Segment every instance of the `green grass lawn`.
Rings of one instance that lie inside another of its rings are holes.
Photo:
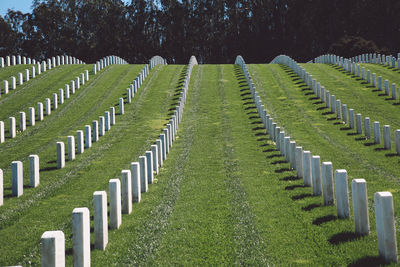
[[[42,102],[45,109],[45,99],[50,98],[53,103],[52,93],[58,93],[59,88],[65,89],[65,84],[70,84],[71,80],[73,80],[87,69],[90,69],[88,65],[64,65],[52,69],[23,84],[24,85],[17,86],[17,90],[9,90],[9,94],[3,95],[0,99],[0,120],[4,120],[5,127],[8,131],[8,118],[12,116],[16,117],[17,123],[19,120],[19,112],[22,111],[26,112],[27,116],[29,107],[34,107],[36,112],[38,102]],[[89,81],[95,77],[96,76],[91,75]],[[71,100],[64,99],[66,103]],[[71,99],[75,96],[71,94]]]
[[[353,220],[338,220],[334,206],[322,206],[322,197],[312,197],[312,189],[303,186],[303,180],[298,179],[265,133],[241,69],[234,65],[197,65],[193,70],[186,106],[176,139],[159,174],[139,204],[134,204],[131,215],[123,215],[121,229],[109,231],[109,243],[105,251],[91,250],[91,266],[249,265],[254,266],[277,265],[282,266],[297,265],[316,266],[382,263],[378,257],[373,202],[373,194],[378,191],[390,191],[394,195],[395,215],[399,212],[399,157],[392,155],[394,151],[383,151],[380,145],[371,145],[369,140],[363,140],[338,121],[310,94],[310,90],[286,67],[272,64],[248,66],[260,96],[269,113],[298,143],[325,161],[332,161],[335,169],[347,169],[350,186],[353,178],[367,179],[370,214],[371,235],[360,238],[355,235]],[[41,161],[41,184],[37,189],[24,188],[24,195],[19,198],[6,198],[4,207],[0,207],[0,265],[38,265],[40,261],[40,236],[46,230],[61,230],[65,232],[67,265],[72,265],[72,235],[71,214],[74,207],[88,207],[93,214],[92,197],[93,191],[108,190],[108,180],[117,177],[144,153],[160,134],[175,108],[187,66],[178,65],[158,66],[151,72],[131,104],[125,107],[125,115],[117,117],[117,124],[91,148],[61,170],[55,170],[56,141],[66,141],[66,135],[76,135],[76,130],[81,129],[116,104],[143,66],[136,65],[110,66],[94,77],[70,100],[44,121],[1,146],[0,165],[5,171],[6,195],[10,194],[10,161],[17,159],[23,160],[26,166],[28,154],[38,153]],[[329,90],[338,94],[349,107],[366,114],[376,105],[383,109],[372,113],[369,117],[396,122],[395,114],[397,106],[387,104],[353,79],[327,65],[312,64],[309,71]],[[354,87],[359,96],[355,97],[348,90]]]
[[[354,130],[348,130],[346,126],[335,119],[335,115],[327,113],[325,106],[317,100],[310,89],[299,80],[298,76],[285,66],[279,65],[248,65],[258,92],[267,109],[290,136],[294,137],[298,144],[311,151],[313,155],[321,155],[321,161],[332,161],[335,169],[346,169],[349,176],[349,187],[353,178],[364,178],[367,182],[370,213],[371,236],[356,240],[348,240],[338,245],[340,247],[352,246],[358,248],[347,261],[359,259],[366,257],[375,257],[377,253],[375,222],[373,203],[373,193],[380,191],[390,191],[394,198],[395,213],[397,214],[400,206],[398,185],[400,173],[399,162],[399,157],[393,154],[393,151],[386,151],[381,149],[382,145],[373,145],[370,140],[364,140],[361,135],[356,135]],[[341,73],[332,71],[329,66],[321,64],[302,65],[329,90],[339,97],[350,108],[354,107],[356,111],[360,108],[361,112],[373,107],[374,103],[392,112],[395,106],[390,105],[382,105],[379,98],[372,96],[368,97],[367,91],[361,92],[361,88],[355,87],[356,82]],[[343,221],[335,219],[330,222],[322,224],[336,226],[339,222],[347,225],[342,231],[354,232],[352,220]],[[378,108],[371,118],[383,116],[383,113]],[[351,92],[359,93],[358,97],[353,97]],[[322,199],[318,198],[318,203],[321,204]],[[365,104],[368,100],[372,104]],[[315,207],[312,212],[319,209]],[[310,193],[312,189],[307,189]],[[364,105],[360,104],[364,101]]]
[[[133,104],[125,106],[125,115],[116,117],[117,125],[82,155],[78,155],[77,159],[72,162],[67,162],[66,168],[61,170],[54,170],[56,156],[55,145],[56,141],[66,141],[66,135],[75,135],[77,130],[96,119],[112,106],[118,103],[118,98],[125,93],[128,86],[142,68],[140,65],[122,65],[111,67],[89,85],[86,90],[82,88],[81,96],[75,105],[65,106],[64,112],[54,116],[54,121],[49,121],[47,127],[39,130],[35,137],[39,144],[30,151],[23,151],[26,144],[19,144],[10,149],[9,155],[13,155],[12,159],[21,158],[26,163],[26,157],[33,152],[38,153],[41,161],[41,183],[39,187],[34,189],[25,188],[24,196],[18,198],[5,198],[5,204],[0,210],[2,237],[0,241],[2,249],[1,265],[22,262],[27,265],[28,261],[38,262],[40,254],[39,245],[40,237],[44,230],[63,229],[66,234],[71,231],[71,213],[73,208],[81,206],[90,206],[93,192],[97,190],[105,190],[108,186],[108,180],[120,175],[121,170],[128,167],[131,161],[136,161],[139,155],[143,154],[158,135],[166,119],[175,84],[166,86],[170,80],[177,80],[183,66],[173,66],[166,68],[157,67],[152,71],[134,99]],[[10,195],[10,172],[7,162],[5,172],[5,195]],[[16,241],[11,244],[7,241],[11,239]],[[11,160],[3,158],[2,163]],[[22,231],[30,227],[30,232]],[[25,251],[32,251],[31,255]],[[13,244],[19,244],[17,248]],[[24,168],[26,174],[28,169]]]

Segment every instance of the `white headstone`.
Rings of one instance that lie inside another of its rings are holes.
[[[26,116],[25,112],[21,112],[19,113],[20,115],[20,131],[22,132],[26,130]]]
[[[303,167],[304,169],[303,158],[303,150],[301,146],[296,146],[295,149],[295,162],[294,169],[296,169],[297,177],[299,178],[303,178],[304,176]]]
[[[34,188],[38,186],[40,182],[40,169],[39,156],[37,155],[30,155],[29,158],[29,169],[30,183],[30,187],[34,187]]]
[[[77,152],[78,154],[82,154],[84,151],[84,134],[82,130],[78,130],[77,133]]]
[[[38,116],[38,120],[41,121],[43,121],[44,118],[43,113],[43,103],[39,102],[41,103],[38,103],[37,112]]]
[[[383,257],[386,262],[397,262],[397,249],[396,234],[394,212],[392,193],[388,192],[377,192],[374,196],[375,213],[376,219],[376,224],[378,243],[378,250],[381,257]]]
[[[380,123],[376,121],[373,124],[374,139],[374,143],[376,144],[380,144],[381,143],[380,130]]]
[[[132,201],[135,202],[140,202],[141,200],[141,186],[140,171],[140,167],[138,162],[132,162],[131,164],[131,168],[132,188]]]
[[[72,213],[72,237],[73,259],[73,266],[85,267],[89,267],[91,262],[90,257],[90,214],[88,208],[84,207],[85,208],[75,208]]]
[[[312,156],[311,160],[312,176],[312,181],[313,195],[320,195],[322,194],[321,187],[321,171],[320,160],[320,156]]]
[[[16,77],[12,76],[11,79],[11,89],[14,90],[16,89]]]
[[[93,195],[94,214],[93,218],[94,224],[94,246],[96,249],[105,250],[108,243],[108,226],[107,203],[107,193],[104,191],[95,191]]]
[[[148,180],[148,184],[152,184],[154,179],[153,170],[153,161],[152,152],[150,151],[146,151],[145,156],[146,156],[147,174]]]
[[[114,107],[110,107],[110,123],[111,127],[113,125],[115,125],[116,121],[115,109]]]
[[[29,107],[28,112],[29,120],[29,124],[30,126],[34,126],[35,124],[35,111],[34,107]]]
[[[348,218],[350,212],[349,207],[348,186],[347,175],[347,171],[343,169],[339,170],[335,170],[335,189],[336,193],[337,213],[339,218]]]
[[[153,162],[153,170],[157,175],[159,171],[158,155],[159,153],[158,154],[158,149],[157,145],[151,145],[151,149]]]
[[[3,83],[4,90],[4,94],[8,94],[9,90],[9,85],[7,80],[4,80]]]
[[[143,193],[147,192],[148,190],[148,186],[147,169],[147,161],[145,156],[141,156],[139,157],[140,173],[141,191]]]
[[[65,267],[65,237],[63,231],[47,231],[42,234],[41,239],[41,266],[50,267]]]
[[[124,113],[124,100],[123,98],[119,98],[119,109],[120,115],[123,115]]]
[[[333,177],[333,172],[332,163],[330,162],[324,162],[323,161],[321,171],[322,169],[322,179],[323,189],[324,205],[333,205],[334,203],[334,198]]]
[[[120,180],[118,179],[111,179],[109,182],[110,207],[110,229],[118,229],[120,226],[122,221],[121,208],[121,187]]]
[[[368,235],[370,231],[369,222],[368,206],[367,191],[366,181],[363,179],[352,179],[352,198],[354,215],[355,233],[361,235]]]
[[[11,164],[12,187],[12,195],[15,196],[20,197],[23,193],[23,163],[20,161],[13,161]]]
[[[312,184],[312,179],[311,160],[311,155],[310,151],[303,151],[303,174],[304,184],[307,186],[311,186]],[[297,168],[297,163],[296,166]]]
[[[105,130],[108,131],[110,130],[110,122],[111,124],[110,118],[111,120],[110,116],[110,112],[106,111],[105,114]]]
[[[68,160],[71,161],[75,159],[75,140],[74,136],[68,136],[67,138],[68,154]]]
[[[91,127],[90,125],[85,125],[85,148],[91,148],[92,144],[92,142],[91,135],[92,137]]]
[[[65,167],[65,146],[63,142],[58,142],[56,143],[57,151],[57,169],[60,169]]]
[[[391,148],[391,141],[390,126],[388,125],[384,125],[383,127],[383,131],[384,147],[385,149],[390,150]]]
[[[130,214],[132,211],[132,184],[131,171],[129,170],[122,170],[121,174],[122,190],[122,213],[126,214]]]
[[[93,142],[97,142],[99,139],[99,126],[98,121],[94,120],[92,123],[93,131],[93,139],[92,137],[93,141]]]
[[[16,136],[16,121],[15,117],[10,117],[9,120],[9,128],[10,138],[15,138]]]

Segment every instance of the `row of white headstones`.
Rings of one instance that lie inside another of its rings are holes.
[[[326,107],[330,108],[332,113],[336,113],[337,119],[342,119],[345,124],[349,123],[349,127],[352,129],[356,128],[356,134],[362,134],[362,117],[361,113],[356,113],[356,119],[354,119],[355,109],[349,109],[347,113],[347,105],[341,103],[340,99],[335,101],[335,95],[330,95],[330,92],[315,79],[307,72],[301,73],[302,78],[317,96],[321,100],[326,103]],[[370,71],[368,70],[366,76],[364,66],[360,74],[360,65],[345,59],[344,62],[344,69],[365,80],[366,80],[369,85],[371,81]],[[391,136],[390,125],[383,125],[383,133],[384,149],[389,150],[391,149]],[[379,121],[375,121],[373,124],[374,143],[379,144],[381,143],[381,129]],[[364,117],[364,132],[366,138],[371,138],[370,117]],[[400,156],[400,131],[398,128],[394,133],[395,137],[396,151]],[[392,83],[392,98],[396,100],[396,84]],[[385,79],[385,94],[389,96],[389,81]],[[376,76],[374,72],[372,75],[372,87],[377,87]],[[382,91],[382,77],[378,76],[378,90]],[[330,63],[330,55],[328,55],[326,62]],[[332,64],[336,64],[337,61],[332,61]],[[399,89],[399,96],[400,94],[400,87]]]
[[[80,89],[89,79],[89,73],[86,69],[85,73],[81,73],[80,77],[76,77],[76,79],[71,81],[71,87],[67,83],[65,86],[65,91],[59,88],[59,92],[53,94],[53,111],[57,109],[59,105],[64,104],[64,99],[68,99],[75,93],[75,89]],[[19,197],[23,194],[23,163],[20,161],[12,161],[11,166],[12,196]],[[40,182],[39,174],[40,166],[39,155],[29,155],[29,173],[30,187],[36,188]],[[37,111],[37,121],[44,121],[44,115],[49,116],[51,115],[52,109],[51,100],[46,97],[45,104],[45,114],[43,107],[43,103],[39,101]],[[16,121],[15,117],[9,117],[9,126],[10,138],[15,138],[17,133]],[[25,131],[27,126],[26,113],[20,111],[19,129],[21,132]],[[4,205],[4,192],[3,173],[0,168],[0,206]],[[29,124],[31,126],[35,126],[36,122],[35,108],[30,106],[28,114]],[[78,153],[83,153],[84,148],[79,144],[84,141],[82,131],[77,131],[78,143]],[[5,139],[4,122],[0,120],[0,143],[3,143]],[[68,137],[68,146],[75,146],[75,139]],[[110,118],[110,112],[108,117],[108,124],[103,117],[103,132],[109,128],[104,128],[104,122],[109,126]],[[122,61],[113,61],[107,60],[107,63],[103,65],[103,69],[113,62],[124,62]],[[75,157],[75,152],[72,156],[72,149],[71,151],[70,160]],[[115,119],[115,110],[112,114]],[[100,61],[106,61],[106,57]],[[136,85],[139,81],[138,79],[135,83]],[[90,133],[90,129],[86,132]]]
[[[66,56],[59,56],[50,58],[41,62],[36,62],[36,59],[31,60],[31,58],[26,59],[26,57],[21,58],[21,56],[6,56],[6,64],[4,64],[4,58],[0,58],[0,65],[3,67],[7,66],[11,66],[20,64],[24,65],[28,64],[28,65],[32,64],[37,66],[31,66],[31,69],[25,69],[25,73],[18,73],[18,85],[23,85],[23,83],[28,81],[45,72],[51,69],[61,65],[76,64],[86,64],[82,61],[74,57],[65,55]],[[11,84],[9,84],[8,80],[3,80],[3,90],[4,94],[8,94],[10,89],[15,90],[17,87],[17,79],[15,76],[11,76]],[[0,98],[3,91],[0,88]],[[12,60],[10,63],[10,59]]]
[[[141,202],[141,194],[147,192],[149,184],[153,183],[155,175],[159,173],[159,169],[163,164],[172,146],[173,142],[176,138],[178,127],[182,119],[183,112],[186,101],[190,78],[193,66],[197,64],[196,58],[192,56],[188,65],[185,78],[179,100],[173,115],[160,136],[156,141],[144,155],[139,157],[138,162],[132,162],[130,170],[121,170],[121,179],[111,179],[109,183],[110,225],[108,225],[107,202],[107,191],[96,191],[93,193],[94,227],[94,245],[95,249],[105,250],[108,243],[108,229],[118,229],[122,222],[122,214],[130,214],[132,211],[132,202]],[[75,208],[72,212],[72,230],[73,266],[90,266],[91,261],[90,248],[90,215],[89,208],[85,207]],[[65,237],[63,231],[45,231],[41,237],[42,255],[41,261],[43,266],[65,266]],[[163,59],[158,64],[162,64],[167,63]],[[153,68],[157,63],[151,62]]]
[[[383,80],[382,76],[376,77],[376,73],[372,73],[372,77],[370,70],[365,71],[365,67],[361,67],[360,65],[353,61],[348,59],[345,59],[342,61],[338,59],[338,56],[332,55],[323,55],[315,59],[316,63],[334,64],[341,67],[346,71],[353,74],[360,78],[367,81],[368,84],[372,84],[373,87],[378,87],[379,92],[385,90],[385,95],[389,96],[391,90],[392,99],[397,100],[397,92],[399,96],[399,102],[400,100],[400,88],[396,89],[396,84],[392,82],[390,89],[389,88],[390,83],[388,79]]]
[[[312,156],[311,152],[302,148],[301,146],[296,145],[296,141],[285,135],[283,128],[278,126],[267,112],[259,97],[252,79],[243,59],[239,56],[235,63],[240,65],[244,72],[260,116],[268,134],[275,143],[277,148],[290,164],[290,168],[296,171],[298,177],[303,178],[305,186],[311,186],[313,190],[313,195],[323,195],[323,201],[324,205],[335,205],[335,195],[336,197],[337,216],[344,219],[350,217],[348,184],[347,171],[343,169],[336,169],[333,175],[332,162],[322,162],[322,167],[320,161],[320,156]],[[377,192],[374,197],[379,254],[387,261],[393,261],[397,262],[397,248],[394,221],[393,206],[393,200],[390,192]],[[354,217],[355,232],[360,235],[368,235],[370,231],[368,208],[367,188],[365,179],[352,179],[352,197]],[[282,55],[275,58],[271,63],[284,64],[292,68],[300,77],[304,77],[305,70],[300,67],[295,61],[288,57]]]
[[[400,69],[400,54],[399,52],[397,58],[391,55],[388,56],[374,53],[370,53],[368,54],[363,54],[347,59],[336,55],[330,54],[322,55],[314,59],[315,64],[316,63],[330,63],[343,66],[345,61],[346,60],[357,63],[363,63],[380,64],[390,66],[393,68],[396,68],[396,64],[398,69]],[[311,62],[308,63],[312,63],[312,60]]]

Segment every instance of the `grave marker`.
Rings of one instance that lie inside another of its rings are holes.
[[[376,121],[373,124],[374,139],[374,143],[376,144],[380,144],[381,143],[380,128],[380,123]]]
[[[84,135],[82,130],[78,130],[77,133],[77,152],[78,154],[82,154],[84,151]]]
[[[38,186],[40,182],[40,169],[39,156],[37,155],[29,155],[29,171],[30,183],[30,187],[32,187],[34,188]]]
[[[121,187],[120,180],[118,179],[111,179],[109,182],[110,207],[110,229],[118,229],[120,226],[122,221],[121,208]]]
[[[397,262],[397,249],[396,234],[394,213],[392,193],[388,192],[377,192],[374,196],[374,200],[376,223],[377,234],[378,240],[378,248],[380,256],[387,262]]]
[[[138,202],[138,204],[141,200],[141,184],[140,169],[139,162],[132,162],[131,164],[131,168],[132,186],[132,201],[134,202]]]
[[[75,140],[74,136],[68,136],[67,138],[68,154],[68,160],[71,161],[75,159]]]
[[[122,190],[122,213],[126,214],[130,214],[132,211],[132,184],[131,171],[129,170],[122,170],[121,174]]]
[[[334,205],[334,197],[333,178],[333,174],[332,163],[330,162],[324,162],[323,161],[321,171],[322,169],[322,177],[323,191],[324,205]]]
[[[141,156],[139,157],[140,173],[141,191],[141,193],[144,193],[148,191],[148,185],[147,168],[147,161],[145,156]]]
[[[75,208],[72,213],[72,237],[73,259],[73,266],[86,267],[90,267],[90,214],[88,208],[85,207],[81,208]]]
[[[23,163],[20,161],[13,161],[11,164],[12,187],[12,196],[15,196],[20,197],[23,193]]]
[[[65,267],[65,237],[63,231],[47,231],[42,234],[41,239],[41,266],[46,267]]]
[[[93,195],[94,214],[93,218],[94,224],[94,246],[96,249],[105,250],[108,243],[108,225],[107,202],[107,195],[106,191],[95,191]]]
[[[355,233],[361,235],[368,235],[370,231],[369,222],[368,207],[367,190],[366,181],[363,179],[352,179],[352,198],[354,215]]]
[[[343,169],[340,169],[335,171],[335,187],[336,193],[337,213],[339,218],[349,218],[350,211],[349,208],[348,187],[347,175],[347,171]]]
[[[57,169],[60,169],[65,167],[65,147],[63,142],[58,142],[56,143],[57,151]]]
[[[16,136],[16,122],[15,117],[10,117],[9,120],[9,130],[10,138],[15,138]]]
[[[391,148],[391,141],[390,130],[390,126],[388,125],[384,125],[383,128],[383,135],[384,143],[384,147],[386,150],[390,150]]]

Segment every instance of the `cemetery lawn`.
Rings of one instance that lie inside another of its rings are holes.
[[[126,168],[149,148],[163,128],[169,113],[170,106],[174,101],[175,86],[185,66],[175,65],[164,67],[157,67],[152,71],[135,96],[131,104],[125,104],[125,112],[123,116],[118,115],[118,98],[126,94],[126,89],[142,69],[144,65],[112,65],[91,79],[89,83],[77,91],[77,95],[71,102],[63,105],[53,114],[42,123],[47,125],[30,127],[38,130],[27,138],[16,138],[17,144],[7,147],[8,157],[1,153],[1,164],[4,169],[5,197],[11,194],[10,162],[18,159],[24,161],[25,185],[29,184],[27,177],[28,170],[27,155],[34,153],[39,154],[41,165],[41,180],[38,189],[24,188],[24,195],[19,198],[5,198],[5,205],[0,208],[0,244],[1,250],[0,265],[9,265],[19,263],[25,266],[31,262],[35,265],[40,264],[40,237],[44,231],[59,229],[65,232],[68,266],[72,266],[71,235],[71,218],[72,210],[77,207],[88,207],[93,213],[92,202],[93,191],[104,190],[108,191],[108,180],[120,176],[121,170]],[[71,162],[66,161],[66,168],[59,170],[55,169],[56,163],[56,141],[66,141],[68,135],[76,135],[76,130],[82,130],[85,124],[90,124],[111,107],[116,106],[116,125],[88,149]],[[2,149],[11,141],[2,144]]]
[[[334,216],[336,212],[333,208],[331,216],[327,215],[320,227],[331,227],[337,225],[343,225],[342,230],[330,237],[331,242],[339,244],[333,245],[351,250],[358,248],[353,253],[359,255],[354,258],[377,257],[377,251],[375,217],[373,205],[373,196],[376,191],[388,191],[393,194],[395,213],[397,220],[400,207],[399,180],[400,175],[399,158],[396,154],[392,138],[392,150],[383,150],[383,144],[377,145],[370,140],[365,140],[364,135],[357,135],[354,129],[350,130],[347,126],[341,123],[316,97],[312,92],[291,69],[282,65],[270,64],[268,65],[248,65],[251,74],[258,92],[267,110],[284,130],[295,139],[297,144],[310,151],[314,155],[321,155],[321,161],[332,161],[334,169],[346,169],[348,173],[350,200],[351,202],[351,180],[357,178],[364,178],[367,182],[369,205],[371,236],[356,239],[352,234],[354,230],[353,220],[339,220]],[[324,64],[303,64],[302,66],[327,89],[350,108],[354,108],[356,113],[361,112],[363,116],[370,116],[371,121],[380,120],[382,124],[391,124],[392,137],[395,130],[399,124],[395,117],[397,105],[389,105],[380,97],[374,95],[371,88],[364,89],[358,82]],[[311,214],[326,207],[319,206],[323,198],[317,198],[316,206],[309,206],[307,212]],[[306,190],[311,193],[311,188]]]
[[[303,181],[296,178],[294,171],[287,170],[289,166],[274,148],[263,129],[242,72],[237,65],[200,65],[194,67],[186,107],[176,140],[160,173],[140,204],[135,204],[131,215],[124,216],[120,230],[110,232],[110,240],[106,251],[92,251],[92,264],[97,265],[218,265],[293,265],[297,264],[314,265],[346,265],[352,263],[362,263],[366,260],[379,262],[375,234],[362,238],[355,238],[352,220],[337,220],[335,207],[322,207],[322,197],[312,197],[310,188],[303,187]],[[260,76],[270,86],[279,87],[277,81],[268,76]],[[293,132],[303,128],[296,123]],[[269,67],[255,66],[261,70]],[[285,83],[293,83],[287,77]],[[298,122],[292,113],[292,121]],[[335,167],[339,163],[333,159]],[[328,157],[326,150],[323,159]],[[312,141],[315,135],[308,140]]]
[[[11,90],[11,83],[9,80],[9,94],[5,95],[4,92],[4,86],[1,82],[2,94],[0,101],[1,108],[0,111],[0,120],[4,121],[5,129],[9,129],[8,117],[14,116],[19,123],[19,112],[24,111],[28,119],[28,111],[29,107],[34,107],[37,113],[37,103],[42,102],[45,110],[45,99],[48,98],[53,102],[52,93],[58,93],[59,88],[65,89],[65,84],[70,84],[71,80],[73,80],[87,69],[91,69],[89,65],[62,65],[47,71],[23,84],[24,85],[18,85],[18,79],[17,82],[17,90]],[[90,79],[94,79],[94,76],[90,74]],[[76,96],[71,94],[73,99]],[[66,100],[67,103],[70,100]]]
[[[337,120],[288,67],[274,64],[247,65],[261,99],[274,120],[302,147],[321,157],[321,161],[332,161],[334,169],[347,169],[350,189],[353,178],[363,178],[367,180],[371,233],[368,237],[355,236],[353,219],[341,220],[337,218],[335,206],[322,206],[322,196],[312,196],[312,188],[303,186],[303,180],[297,177],[266,134],[240,67],[235,65],[198,65],[193,68],[186,106],[176,139],[163,166],[140,203],[135,203],[131,215],[123,215],[120,229],[109,231],[109,242],[105,251],[91,250],[91,266],[166,265],[321,265],[379,264],[373,200],[373,194],[378,191],[390,191],[393,195],[396,216],[399,212],[399,159],[394,150],[388,151],[382,150],[383,145],[374,145]],[[142,68],[142,65],[112,65],[93,77],[68,100],[42,122],[0,145],[0,166],[4,171],[5,205],[0,208],[0,265],[40,265],[40,237],[44,231],[63,230],[66,238],[66,265],[71,266],[73,261],[71,212],[76,207],[88,207],[91,213],[91,226],[93,231],[93,191],[108,190],[109,179],[121,177],[121,170],[126,169],[153,144],[175,110],[187,66],[178,65],[158,66],[152,70],[130,105],[125,103],[125,116],[116,115],[116,124],[98,142],[60,170],[56,170],[56,141],[66,141],[68,135],[73,135],[114,106],[118,115],[118,98],[126,95],[126,89]],[[327,65],[315,64],[305,66],[324,86],[355,111],[387,125],[400,128],[395,116],[398,105],[389,105],[370,88]],[[11,197],[10,164],[12,160],[21,160],[24,164],[24,195],[19,198]],[[39,188],[28,188],[28,154],[39,154],[41,167]]]
[[[22,73],[25,81],[25,69],[28,69],[30,72],[30,77],[31,75],[31,67],[34,66],[36,70],[36,65],[14,65],[16,66],[12,66],[1,68],[0,69],[0,80],[1,84],[0,86],[2,94],[2,98],[4,95],[4,87],[3,80],[8,80],[9,84],[9,88],[11,88],[11,77],[13,76],[16,78],[17,82],[17,89],[18,87],[18,73]],[[42,72],[41,76],[43,74]]]

